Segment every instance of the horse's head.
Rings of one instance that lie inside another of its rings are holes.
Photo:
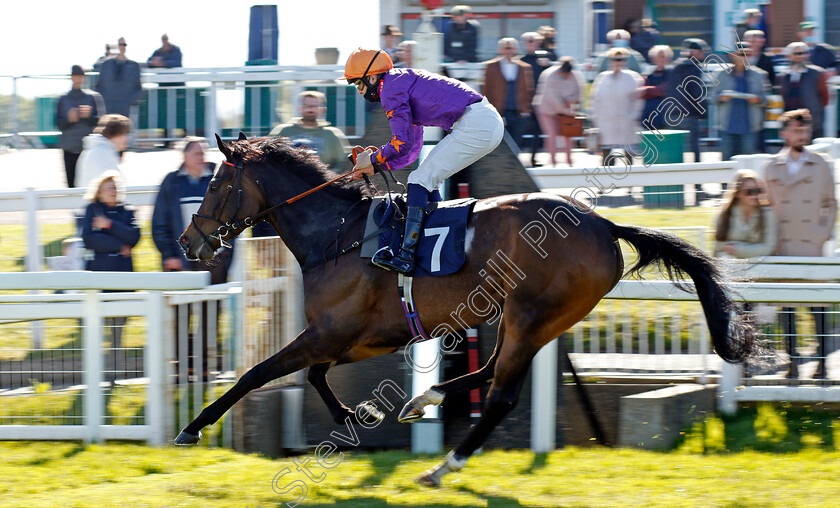
[[[260,182],[246,170],[244,158],[236,153],[216,135],[218,147],[226,158],[211,180],[200,207],[178,241],[188,258],[206,260],[212,259],[216,251],[253,224],[251,218],[262,210],[266,201]],[[240,134],[240,141],[246,138]]]

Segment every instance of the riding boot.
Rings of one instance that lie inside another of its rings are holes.
[[[415,253],[421,233],[426,211],[423,207],[415,206],[408,206],[406,216],[405,231],[401,247],[397,255],[393,255],[389,250],[383,249],[377,252],[372,259],[373,264],[382,268],[396,271],[404,275],[412,275],[415,265]]]

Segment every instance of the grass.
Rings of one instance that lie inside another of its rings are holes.
[[[840,485],[840,452],[809,448],[786,452],[697,453],[683,449],[670,452],[569,448],[543,455],[521,450],[506,451],[494,450],[473,457],[462,473],[447,476],[441,489],[430,489],[413,484],[413,478],[440,460],[439,456],[414,455],[403,451],[368,453],[345,453],[332,469],[322,468],[311,455],[276,460],[219,449],[153,448],[132,444],[83,445],[71,443],[0,443],[0,506],[63,507],[123,506],[128,507],[182,506],[221,507],[291,506],[305,491],[302,507],[383,507],[388,506],[463,507],[615,507],[638,506],[745,507],[836,506],[836,494]],[[304,464],[315,481],[307,477],[299,464]]]

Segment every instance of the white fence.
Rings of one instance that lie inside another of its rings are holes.
[[[208,287],[208,272],[153,273],[70,272],[0,273],[0,291],[71,291],[63,294],[0,294],[0,327],[5,335],[0,347],[0,439],[78,439],[88,441],[111,439],[144,440],[153,445],[167,442],[208,404],[220,396],[240,374],[287,343],[302,329],[302,293],[299,270],[287,263],[290,256],[277,238],[244,239],[238,248],[244,252],[243,282]],[[233,446],[233,420],[228,414],[207,435],[212,445]],[[31,331],[33,323],[41,323],[43,345],[36,345]],[[301,383],[299,373],[280,382]]]

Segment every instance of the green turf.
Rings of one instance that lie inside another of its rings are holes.
[[[462,473],[447,476],[441,489],[430,489],[413,484],[412,479],[441,458],[394,451],[365,454],[346,454],[331,470],[309,462],[309,472],[319,483],[306,477],[290,459],[275,460],[218,449],[157,449],[127,444],[85,446],[69,443],[2,443],[0,447],[4,460],[0,466],[0,506],[55,507],[86,507],[113,506],[136,507],[169,506],[222,507],[288,506],[307,490],[301,506],[383,507],[387,506],[592,507],[662,506],[761,507],[835,506],[840,480],[840,453],[811,450],[782,454],[752,452],[706,455],[678,452],[666,453],[642,451],[568,448],[544,455],[525,451],[492,451],[473,457]],[[298,487],[283,488],[297,481]]]

